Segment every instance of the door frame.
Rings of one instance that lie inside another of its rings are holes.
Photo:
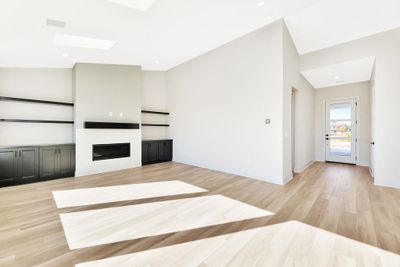
[[[324,128],[323,133],[324,133],[322,137],[323,139],[324,153],[325,161],[327,161],[326,156],[327,149],[325,137],[326,137],[327,132],[327,115],[326,117],[327,111],[327,103],[330,102],[343,102],[347,100],[354,100],[356,104],[355,105],[355,123],[356,127],[354,127],[355,135],[355,139],[354,137],[355,143],[354,142],[355,156],[355,165],[358,165],[359,153],[358,145],[359,137],[359,106],[359,96],[350,96],[348,97],[340,97],[328,98],[324,99],[323,104],[324,102],[324,114],[323,118],[324,123],[323,126]]]

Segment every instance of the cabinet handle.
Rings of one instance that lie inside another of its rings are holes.
[[[15,151],[15,158],[19,157],[18,156],[17,152],[18,153],[19,152]]]
[[[21,151],[19,151],[19,157],[21,157]]]

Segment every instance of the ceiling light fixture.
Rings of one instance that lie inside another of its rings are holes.
[[[339,74],[338,76],[337,74],[334,78],[335,80],[339,80],[340,78]]]
[[[265,5],[265,2],[263,1],[261,1],[257,3],[258,7],[261,7]]]
[[[56,34],[54,40],[54,44],[60,46],[77,47],[81,48],[96,49],[105,50],[109,50],[114,46],[116,42],[111,40],[98,39],[94,38],[79,36],[64,34]]]
[[[155,60],[155,63],[158,64],[161,62],[159,60]]]
[[[63,56],[65,58],[69,57],[69,54],[65,53],[61,56]]]

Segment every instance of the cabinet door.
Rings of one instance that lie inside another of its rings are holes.
[[[147,141],[142,143],[142,150],[143,148],[142,155],[142,162],[143,164],[154,163],[158,161],[158,142],[154,141]]]
[[[40,150],[40,178],[53,178],[57,177],[58,172],[59,168],[58,151],[58,147],[41,147]]]
[[[58,151],[59,159],[59,176],[62,176],[73,175],[75,171],[75,147],[71,145],[72,146],[63,146],[59,147]]]
[[[159,161],[171,161],[172,159],[172,140],[163,140],[159,142]]]
[[[38,149],[37,147],[34,147],[30,148],[19,148],[18,151],[18,178],[21,179],[36,179],[39,177],[38,166]]]
[[[16,179],[18,174],[17,173],[17,149],[0,149],[0,182],[5,181],[12,181]]]
[[[143,165],[148,163],[148,147],[149,147],[147,143],[148,142],[142,142],[142,163]]]

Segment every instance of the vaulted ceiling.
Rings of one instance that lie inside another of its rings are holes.
[[[0,67],[71,67],[77,62],[142,65],[144,69],[165,70],[191,59],[283,17],[286,21],[299,53],[306,53],[352,40],[400,26],[400,17],[397,13],[400,8],[399,0],[264,0],[105,0],[0,0]],[[105,49],[95,49],[76,47],[80,45],[97,44],[102,41]],[[75,47],[53,41],[61,37]],[[46,25],[46,19],[61,21],[51,26]],[[71,40],[70,35],[77,37]]]

